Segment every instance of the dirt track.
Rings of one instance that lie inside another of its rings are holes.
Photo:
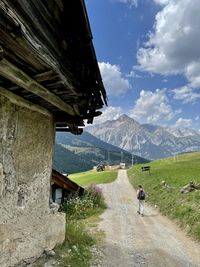
[[[105,267],[141,267],[139,266],[158,267],[162,266],[169,267],[192,267],[200,266],[200,245],[192,241],[176,226],[169,220],[161,215],[154,209],[146,205],[145,204],[144,218],[137,214],[137,206],[136,193],[128,181],[126,170],[120,170],[116,181],[112,183],[101,185],[108,205],[108,208],[101,217],[102,219],[98,227],[106,233],[106,240],[104,245],[101,250],[102,252],[103,258],[101,262],[98,266]]]

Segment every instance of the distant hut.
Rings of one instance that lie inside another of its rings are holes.
[[[52,170],[52,157],[55,135],[55,131],[67,131],[77,134],[81,134],[85,119],[89,123],[93,123],[93,118],[101,114],[100,110],[106,102],[106,93],[102,81],[92,41],[92,36],[84,2],[80,0],[71,1],[57,0],[1,0],[0,5],[0,204],[0,266],[2,267],[31,262],[35,258],[41,255],[45,249],[52,249],[55,245],[63,242],[65,234],[65,216],[59,213],[52,214],[49,207],[50,181]]]

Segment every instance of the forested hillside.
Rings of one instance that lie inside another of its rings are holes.
[[[126,151],[122,149],[102,141],[101,140],[86,132],[79,136],[68,133],[59,132],[56,136],[56,142],[54,152],[54,158],[53,167],[59,171],[63,173],[74,173],[89,170],[101,162],[104,162],[109,165],[118,164],[122,161],[126,163],[129,167],[131,164],[149,162],[143,158],[133,155]]]

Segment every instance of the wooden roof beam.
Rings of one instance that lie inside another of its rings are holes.
[[[46,116],[51,117],[52,115],[51,113],[44,108],[38,105],[34,104],[29,101],[28,101],[4,88],[0,86],[0,95],[5,96],[3,97],[8,98],[11,102],[12,103],[18,106],[20,106],[28,109],[34,111],[38,112]]]
[[[81,128],[77,128],[79,127],[75,128],[72,129],[68,127],[56,127],[56,131],[59,132],[70,132],[76,135],[81,135],[83,133],[83,129]]]
[[[49,13],[48,8],[45,3],[49,1],[36,1],[32,0],[28,1],[28,8],[27,6],[26,1],[17,1],[7,0],[5,1],[0,1],[0,25],[2,22],[2,18],[5,25],[9,25],[12,34],[13,29],[18,38],[14,37],[14,45],[10,46],[8,42],[5,47],[9,47],[12,52],[16,45],[17,47],[17,53],[20,58],[24,59],[24,52],[30,51],[32,59],[33,60],[37,58],[42,61],[56,72],[65,85],[72,93],[76,93],[77,89],[72,82],[76,79],[69,69],[69,63],[66,59],[62,60],[64,55],[66,55],[66,50],[62,48],[61,42],[63,37],[62,33],[59,29],[60,25],[56,19],[54,12]],[[20,51],[22,47],[27,48],[23,51]],[[63,3],[63,1],[61,0],[57,2]],[[23,47],[20,45],[23,44]],[[29,57],[28,53],[27,57]]]
[[[49,90],[30,77],[25,73],[14,65],[4,58],[0,60],[0,75],[15,83],[21,87],[34,94],[40,97],[46,101],[50,103],[59,109],[73,116],[74,116],[80,115],[75,112],[75,111],[73,107],[68,104],[67,104],[57,96],[49,91]]]
[[[4,55],[4,52],[1,46],[0,47],[0,60],[2,60]]]
[[[34,75],[33,78],[35,80],[39,83],[41,82],[48,81],[48,82],[56,78],[57,76],[58,78],[58,74],[55,74],[53,70],[50,70],[48,71]],[[19,86],[15,84],[15,85],[10,86],[12,87],[7,88],[12,91],[13,90],[17,90],[15,89],[21,88]],[[61,85],[61,80],[60,83]]]

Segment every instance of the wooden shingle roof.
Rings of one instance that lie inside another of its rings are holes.
[[[106,102],[106,93],[102,81],[92,41],[92,36],[84,1],[80,0],[67,1],[63,0],[0,0],[0,93],[4,95],[8,91],[44,108],[50,111],[54,116],[58,129],[70,131],[77,134],[81,132],[80,126],[84,125],[83,121],[88,119],[88,123],[92,123],[94,117],[101,114],[100,110]]]

